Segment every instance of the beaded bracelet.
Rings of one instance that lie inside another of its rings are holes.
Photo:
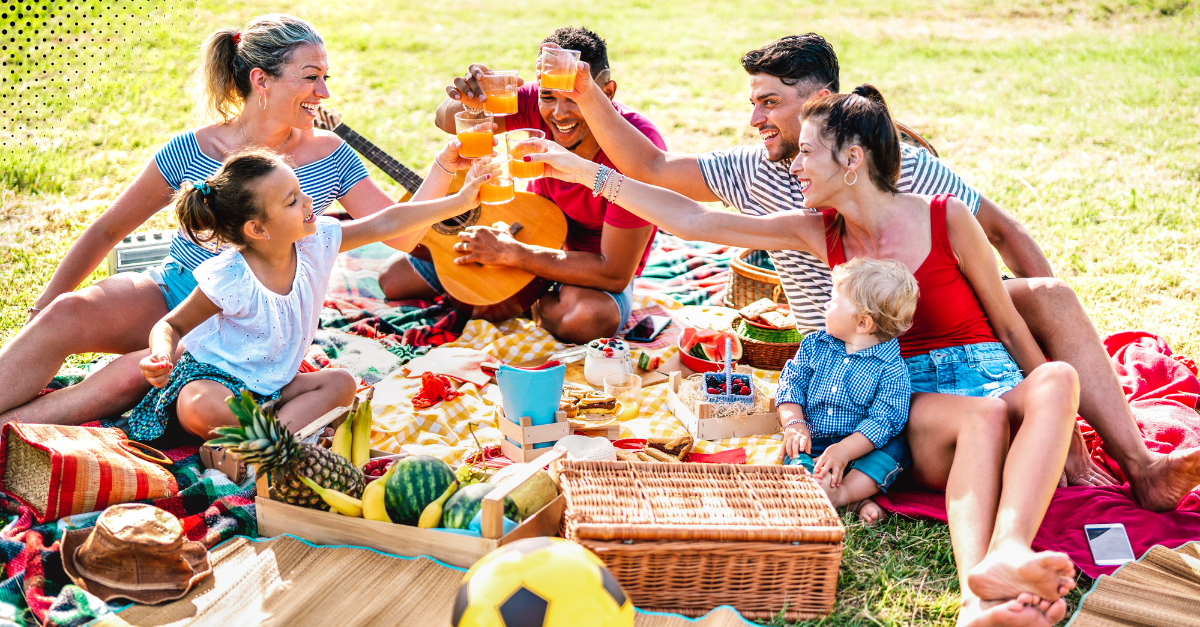
[[[439,160],[435,157],[434,164],[446,174],[452,177],[456,175],[452,172],[451,172],[441,165]]]
[[[801,424],[805,423],[805,419],[795,419],[790,421],[782,427],[782,430],[786,430],[793,425],[797,424]]]
[[[602,192],[604,187],[607,183],[609,177],[613,170],[602,164],[597,172],[593,187],[593,197],[598,197]]]
[[[618,194],[621,186],[625,178],[625,175],[619,175],[619,178],[613,177],[617,179],[616,180],[615,185],[608,200],[611,203],[615,203]]]

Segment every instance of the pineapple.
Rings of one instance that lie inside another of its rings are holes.
[[[240,397],[231,397],[226,401],[240,423],[240,427],[220,427],[214,430],[220,437],[207,442],[208,446],[220,447],[240,455],[246,464],[255,464],[258,477],[270,473],[270,483],[279,499],[285,503],[327,511],[330,507],[311,489],[300,480],[300,476],[306,477],[324,488],[336,490],[357,498],[361,497],[365,484],[363,473],[344,457],[317,445],[303,444],[279,422],[272,407],[263,412],[247,391],[243,390]]]

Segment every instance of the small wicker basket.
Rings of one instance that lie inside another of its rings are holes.
[[[734,332],[738,335],[743,347],[743,354],[740,362],[756,368],[770,370],[782,370],[788,360],[794,357],[804,336],[793,330],[794,336],[789,334],[787,338],[798,337],[797,341],[789,342],[766,342],[755,339],[750,336],[759,336],[760,329],[756,328],[739,318],[734,326]]]
[[[698,616],[727,603],[748,619],[773,619],[781,610],[788,621],[814,618],[832,612],[845,531],[832,505],[811,475],[801,467],[575,461],[564,461],[559,472],[566,505],[562,536],[583,545],[600,557],[638,608]]]
[[[746,249],[733,256],[730,265],[730,277],[724,301],[726,306],[739,309],[764,298],[780,303],[786,302],[786,296],[782,289],[781,282],[767,251]]]

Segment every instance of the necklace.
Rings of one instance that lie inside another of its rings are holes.
[[[249,140],[244,131],[244,127],[242,121],[240,117],[238,117],[239,129],[241,133],[246,144],[250,144]],[[289,129],[289,134],[287,138],[284,143],[277,148],[276,151],[282,152],[283,148],[287,146],[290,141],[291,137],[291,133]]]

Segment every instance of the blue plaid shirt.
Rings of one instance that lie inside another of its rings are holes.
[[[848,355],[845,349],[845,343],[822,330],[805,336],[795,357],[788,361],[780,376],[776,404],[797,403],[803,407],[807,425],[813,438],[849,435],[860,431],[878,448],[900,433],[907,422],[912,391],[908,370],[902,358],[898,341],[894,339]]]

